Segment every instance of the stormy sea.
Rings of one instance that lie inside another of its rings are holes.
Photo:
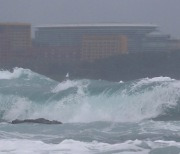
[[[58,82],[36,73],[28,69],[19,68],[15,68],[12,72],[4,70],[0,71],[0,153],[15,154],[31,154],[35,153],[40,154],[175,154],[180,153],[180,81],[166,77],[145,78],[127,82],[120,81],[118,82],[110,82],[102,80],[91,80],[87,79],[79,80],[66,80]],[[31,123],[12,124],[11,122],[16,119],[22,120],[29,119],[36,119],[43,118],[51,121],[54,120],[62,122],[64,124],[53,124]]]

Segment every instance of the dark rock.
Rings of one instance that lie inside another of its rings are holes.
[[[62,124],[62,122],[54,120],[52,121],[42,118],[37,118],[39,119],[29,119],[21,120],[17,119],[12,121],[11,123],[14,124],[29,123],[33,123],[48,124]]]

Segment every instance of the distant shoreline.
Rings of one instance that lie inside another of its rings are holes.
[[[180,51],[175,51],[177,52],[169,52],[147,53],[138,53],[130,54],[103,59],[96,61],[92,63],[70,64],[64,64],[64,66],[63,70],[58,69],[51,73],[43,74],[49,77],[58,81],[62,81],[64,80],[67,73],[69,73],[70,77],[70,79],[93,79],[97,80],[100,79],[110,81],[126,81],[135,80],[137,79],[149,77],[149,78],[154,77],[164,76],[170,77],[176,79],[180,79]]]
[[[14,62],[5,63],[1,62],[0,67],[1,69],[10,70],[15,67],[20,67],[30,69],[33,71],[46,76],[57,81],[64,81],[66,77],[67,73],[69,73],[69,79],[93,79],[97,80],[101,79],[103,80],[119,82],[120,81],[128,81],[143,78],[150,77],[148,78],[163,76],[170,77],[176,79],[180,79],[180,51],[173,51],[169,52],[140,52],[127,54],[111,57],[104,59],[100,59],[96,61],[92,62],[75,62],[59,63],[61,62],[48,63],[47,60],[42,58],[41,60],[37,59],[36,61],[29,59],[28,63],[17,64]]]

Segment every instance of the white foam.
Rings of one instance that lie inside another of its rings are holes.
[[[10,79],[19,78],[22,74],[26,74],[30,76],[32,73],[31,71],[27,69],[19,68],[15,67],[17,68],[14,68],[12,72],[5,70],[0,71],[0,79]]]
[[[141,141],[128,141],[124,143],[115,144],[101,143],[95,141],[90,143],[77,141],[71,140],[65,140],[59,144],[47,144],[40,141],[22,140],[13,139],[9,140],[5,139],[4,140],[0,140],[0,152],[4,152],[9,154],[13,153],[14,154],[22,154],[26,153],[30,154],[35,153],[43,153],[72,154],[91,154],[104,153],[123,152],[127,154],[127,153],[142,154],[140,153],[145,154],[149,152],[150,150],[145,149],[138,146],[139,142],[141,143]]]
[[[167,82],[174,81],[176,80],[169,78],[171,77],[156,77],[152,78],[144,78],[134,84],[132,88],[135,89],[141,87],[141,86],[150,84],[156,82]]]
[[[68,80],[64,81],[60,83],[54,88],[52,90],[53,93],[58,93],[58,92],[66,90],[73,87],[77,87],[79,92],[81,92],[82,94],[84,87],[85,89],[88,85],[88,81],[86,80],[80,80],[82,81],[74,80]]]
[[[162,82],[162,84],[155,84],[148,86],[144,89],[134,92],[129,92],[127,87],[123,86],[124,89],[121,89],[121,84],[117,83],[119,87],[119,91],[113,92],[106,90],[108,88],[104,87],[104,91],[100,93],[96,94],[92,94],[88,90],[90,84],[94,84],[94,82],[89,80],[80,80],[74,81],[68,80],[61,83],[56,86],[52,91],[55,95],[51,95],[50,99],[47,99],[46,103],[42,102],[34,102],[27,98],[23,98],[23,96],[0,95],[0,101],[1,109],[5,110],[3,117],[3,119],[10,120],[14,120],[15,118],[19,118],[23,119],[28,118],[46,118],[50,120],[56,120],[64,122],[62,123],[71,122],[83,122],[104,121],[127,122],[137,122],[145,119],[149,119],[157,116],[163,113],[163,109],[169,107],[175,107],[180,97],[180,86],[174,86],[179,85],[179,81],[174,80],[171,82],[172,79],[168,78],[158,78],[156,79],[151,79],[154,81]],[[70,88],[70,86],[74,88],[73,92],[67,93],[64,97],[56,98],[56,95],[60,95],[57,93],[63,91]],[[164,85],[163,85],[164,81],[171,81]],[[135,85],[131,85],[130,89]],[[6,106],[10,105],[10,107]]]
[[[61,91],[66,90],[77,85],[77,83],[70,81],[72,80],[66,80],[68,81],[64,81],[59,84],[53,89],[52,90],[53,93],[57,93]]]
[[[48,144],[41,142],[43,141],[38,141],[19,139],[2,139],[4,140],[0,140],[0,153],[15,154],[29,154],[36,153],[40,154],[40,153],[71,154],[86,154],[111,153],[132,154],[148,154],[148,153],[153,151],[154,150],[161,150],[161,153],[163,148],[166,148],[164,151],[167,151],[167,148],[180,148],[180,144],[179,142],[171,141],[162,141],[164,140],[151,141],[129,140],[122,143],[111,144],[94,141],[92,142],[86,142],[71,140],[65,140],[58,144]]]
[[[6,108],[5,112],[2,118],[5,120],[10,121],[14,120],[15,119],[23,119],[27,118],[31,113],[32,115],[31,106],[32,108],[31,101],[26,98],[22,98],[17,96],[12,96],[14,95],[7,97],[11,100],[7,100],[7,101],[11,101],[6,105],[9,105],[8,108]],[[6,99],[4,98],[3,98],[4,100]],[[9,102],[4,102],[7,103]]]
[[[122,80],[118,82],[120,83],[125,83],[122,81]]]
[[[15,105],[10,108],[3,118],[13,120],[14,117],[19,118],[46,118],[50,120],[56,120],[64,122],[83,122],[104,121],[127,122],[137,122],[142,120],[151,118],[155,117],[163,112],[163,107],[171,107],[175,106],[177,102],[180,97],[180,87],[174,87],[174,83],[169,82],[166,86],[155,86],[150,89],[141,92],[137,92],[133,94],[129,94],[128,91],[118,91],[110,95],[106,92],[95,95],[90,95],[86,90],[87,83],[82,81],[66,81],[66,83],[62,83],[59,85],[63,86],[59,89],[57,86],[57,91],[64,89],[68,87],[76,87],[77,91],[68,95],[60,100],[50,100],[50,102],[43,104],[34,103],[32,104],[30,100],[20,98],[15,101]],[[69,86],[64,86],[66,84]]]
[[[15,79],[19,78],[24,75],[26,76],[26,80],[29,80],[33,78],[34,77],[39,77],[41,79],[45,79],[49,81],[53,81],[53,80],[49,78],[44,76],[31,71],[30,69],[27,69],[15,67],[12,71],[5,70],[1,70],[0,73],[0,80],[5,79],[9,80],[11,79]]]

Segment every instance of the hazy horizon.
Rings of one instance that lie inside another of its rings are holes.
[[[180,25],[180,21],[177,16],[180,12],[179,5],[180,7],[180,1],[178,0],[168,1],[170,0],[153,0],[149,1],[143,0],[75,0],[77,1],[71,0],[23,0],[0,0],[0,22],[26,22],[30,23],[34,26],[48,24],[65,24],[70,23],[74,24],[83,23],[128,23],[149,24],[149,23],[158,25],[160,30],[165,34],[170,34],[176,38],[180,38],[180,31],[179,29]]]

